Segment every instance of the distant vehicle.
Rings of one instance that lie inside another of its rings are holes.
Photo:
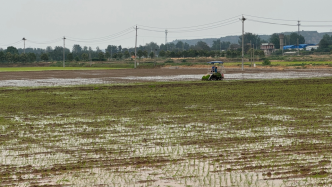
[[[207,63],[213,65],[211,69],[209,69],[209,72],[201,78],[203,79],[201,80],[206,80],[211,81],[216,80],[220,80],[224,79],[224,76],[225,72],[223,64],[225,62],[219,61],[212,61]]]

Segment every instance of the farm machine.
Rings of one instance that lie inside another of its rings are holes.
[[[211,69],[209,69],[209,72],[205,75],[202,77],[202,80],[206,80],[210,81],[217,80],[222,80],[224,77],[225,72],[224,68],[223,63],[222,61],[212,61],[207,63],[213,65]]]

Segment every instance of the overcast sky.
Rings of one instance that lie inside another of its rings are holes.
[[[283,21],[263,19],[251,17],[252,20],[256,20],[294,25],[298,23],[294,20],[319,21],[332,21],[332,0],[226,0],[110,0],[1,0],[0,13],[1,18],[0,43],[1,47],[6,49],[6,45],[14,43],[14,47],[23,47],[23,42],[18,43],[24,36],[27,40],[26,47],[31,47],[62,46],[62,37],[67,36],[66,47],[71,49],[74,43],[83,46],[99,47],[104,50],[107,45],[122,45],[122,47],[133,47],[135,43],[135,35],[133,27],[137,24],[139,28],[138,33],[138,46],[153,41],[160,44],[165,42],[164,28],[169,30],[168,41],[179,39],[214,38],[230,35],[241,35],[242,23],[238,20],[242,14],[261,17],[291,20],[295,21]],[[245,24],[245,32],[250,32],[258,34],[271,34],[275,32],[292,31],[297,31],[297,26],[275,25],[255,22],[247,20]],[[301,27],[301,30],[309,30],[321,32],[327,32],[332,31],[332,27]],[[332,22],[319,23],[301,22],[302,25],[332,25]],[[162,31],[160,32],[145,31],[141,25],[159,28],[148,28],[152,30]],[[170,29],[187,27],[186,32],[176,33],[180,29]],[[197,31],[193,29],[206,29],[201,31]],[[231,20],[223,21],[232,18]]]

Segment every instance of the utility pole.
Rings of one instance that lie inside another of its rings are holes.
[[[220,40],[220,56],[221,54],[221,38]]]
[[[299,55],[299,39],[297,37],[297,43],[298,53],[298,57]]]
[[[253,56],[252,63],[255,64],[254,61],[255,57],[254,59],[255,56],[254,54],[255,52],[255,48],[253,43]],[[256,41],[257,41],[257,40],[256,39]],[[252,65],[252,67],[253,67],[253,66]]]
[[[136,24],[136,32],[135,45],[135,62],[134,67],[136,70],[137,64],[136,58],[137,54],[137,29],[138,29]]]
[[[251,66],[252,68],[252,41],[250,39],[250,48],[251,52],[250,50],[250,56]]]
[[[300,33],[299,35],[300,31],[300,21],[298,21],[298,38],[300,35]],[[299,56],[299,37],[297,40],[298,56]]]
[[[89,46],[89,53],[90,65],[90,67],[92,63],[91,52],[91,48]]]
[[[165,39],[166,51],[168,51],[167,40],[167,38],[168,30],[165,30]]]
[[[112,56],[112,44],[111,47],[111,61],[113,57]]]
[[[65,67],[65,39],[67,38],[63,37],[63,67]]]
[[[241,20],[242,22],[242,71],[244,71],[244,22],[246,19],[246,17],[245,19],[243,15]]]
[[[25,43],[26,39],[25,38],[21,39],[24,41],[24,55],[25,53]]]

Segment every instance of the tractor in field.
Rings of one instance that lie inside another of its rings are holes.
[[[211,69],[209,69],[209,72],[205,75],[202,77],[202,80],[212,81],[215,80],[220,80],[224,79],[225,70],[224,69],[223,62],[221,61],[212,61],[207,63],[213,65]]]

